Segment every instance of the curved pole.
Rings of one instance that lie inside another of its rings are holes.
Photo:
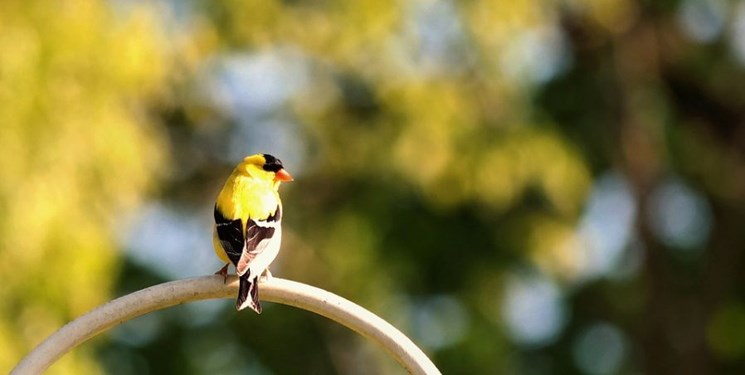
[[[10,375],[40,374],[63,355],[78,345],[106,330],[141,315],[178,304],[200,300],[223,298],[233,298],[237,291],[237,278],[231,276],[228,283],[224,285],[222,276],[206,276],[169,282],[150,287],[113,300],[93,310],[69,323],[51,335],[17,364]],[[301,283],[278,278],[263,279],[260,287],[262,300],[293,306],[319,314],[337,322],[372,340],[385,349],[391,355],[411,374],[441,374],[427,356],[406,336],[390,324],[376,315],[354,303],[327,291]]]

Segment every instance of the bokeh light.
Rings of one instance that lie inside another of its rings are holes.
[[[652,192],[651,197],[649,216],[653,231],[663,243],[675,249],[688,250],[701,249],[704,243],[708,238],[711,226],[712,217],[708,204],[699,194],[679,180],[672,180],[664,182]]]
[[[745,373],[743,334],[745,151],[742,102],[745,91],[745,3],[722,0],[684,0],[660,3],[625,0],[517,1],[381,0],[303,2],[268,0],[111,1],[78,0],[68,3],[8,0],[0,2],[0,276],[0,372],[7,372],[31,348],[64,323],[107,300],[160,282],[214,273],[221,265],[211,246],[214,198],[235,164],[245,155],[263,151],[280,157],[296,181],[283,185],[283,249],[271,270],[276,276],[302,281],[337,293],[388,319],[419,343],[444,373]],[[222,299],[172,308],[129,322],[71,352],[49,371],[56,374],[207,373],[395,373],[402,370],[379,348],[322,318],[268,302],[262,315],[236,313],[231,301]]]
[[[469,327],[468,315],[461,303],[452,297],[451,296],[435,296],[426,299],[414,305],[411,318],[414,337],[424,346],[432,350],[436,350],[448,347],[458,343],[465,335]]]
[[[573,356],[576,364],[582,373],[590,375],[605,375],[622,373],[621,368],[628,355],[628,344],[625,335],[617,328],[607,323],[594,323],[580,332],[573,345]]]
[[[515,341],[525,345],[538,346],[547,345],[557,338],[567,319],[566,313],[559,288],[550,279],[537,275],[520,275],[510,279],[506,286],[502,315],[509,335]]]
[[[634,222],[636,215],[636,204],[628,183],[620,174],[611,172],[600,176],[596,181],[579,225],[579,232],[584,240],[585,246],[578,249],[584,252],[578,256],[585,259],[585,265],[580,273],[580,279],[591,279],[597,277],[605,276],[614,272],[623,264],[622,260],[629,247],[634,231]]]
[[[704,42],[710,42],[719,36],[724,28],[729,5],[728,2],[720,0],[687,0],[682,2],[682,5],[679,11],[679,21],[687,35],[697,41]]]

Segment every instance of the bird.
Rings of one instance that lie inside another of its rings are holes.
[[[246,157],[235,167],[217,196],[214,211],[213,245],[215,253],[226,264],[214,274],[223,276],[226,283],[229,264],[234,264],[239,281],[239,289],[235,308],[240,311],[248,307],[260,314],[262,310],[258,292],[258,279],[263,274],[271,276],[268,268],[279,253],[282,235],[281,231],[282,205],[278,190],[281,183],[293,181],[292,177],[285,169],[280,159],[268,154],[256,154]]]

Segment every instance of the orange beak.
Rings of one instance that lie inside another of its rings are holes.
[[[292,176],[284,169],[281,169],[275,173],[275,181],[288,182],[289,182],[294,180]]]

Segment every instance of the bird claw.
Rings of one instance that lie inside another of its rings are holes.
[[[229,264],[226,264],[226,265],[216,272],[215,271],[215,275],[219,275],[223,276],[224,280],[224,284],[228,283],[227,282],[228,270]]]
[[[264,281],[268,281],[269,280],[273,277],[269,269],[267,268],[262,274],[263,279],[264,277]]]

